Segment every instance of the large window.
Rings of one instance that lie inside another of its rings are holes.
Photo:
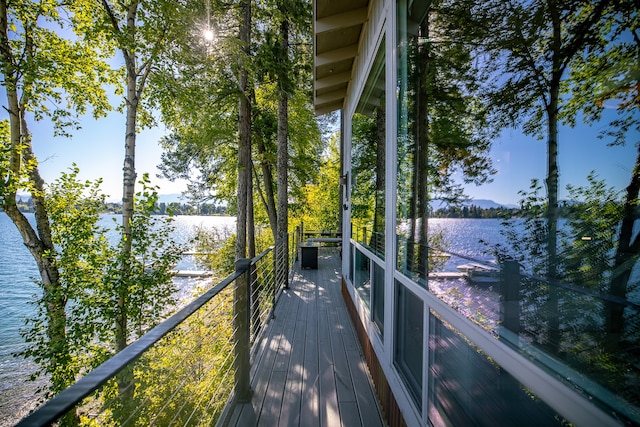
[[[544,2],[516,1],[504,8],[493,2],[418,1],[398,0],[396,25],[397,169],[395,263],[399,271],[494,336],[557,377],[565,379],[572,389],[587,390],[590,401],[627,422],[640,415],[640,351],[640,243],[638,215],[640,195],[640,112],[636,77],[630,77],[637,64],[637,44],[631,43],[633,24],[614,13],[589,21],[592,7],[558,4],[559,21],[553,19]],[[445,366],[454,359],[435,347],[430,362]],[[451,399],[450,391],[435,382],[429,399]],[[405,360],[404,375],[410,388],[415,389],[412,362]],[[412,306],[410,293],[400,291],[398,309]],[[460,342],[433,319],[432,330],[448,336],[448,342]],[[408,321],[398,313],[400,346]],[[471,381],[467,392],[482,393],[481,381]],[[448,366],[445,377],[464,383],[464,378],[453,379],[454,366]],[[474,404],[464,393],[454,398],[465,404]],[[596,38],[582,38],[586,26]],[[564,73],[559,73],[556,60],[563,62]],[[450,403],[432,401],[432,407]]]
[[[385,65],[384,40],[374,62],[352,121],[351,169],[352,175],[351,213],[352,227],[352,237],[357,241],[365,245],[377,255],[384,259],[385,223],[385,137],[386,133],[385,114]]]

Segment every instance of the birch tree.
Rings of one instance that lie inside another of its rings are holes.
[[[8,115],[7,122],[8,128],[2,143],[3,156],[0,171],[0,204],[17,228],[38,267],[42,292],[46,349],[39,355],[44,371],[51,375],[51,392],[56,393],[74,381],[76,372],[68,367],[71,357],[66,337],[67,319],[66,308],[69,297],[61,280],[61,271],[56,259],[56,249],[45,196],[46,184],[41,176],[38,162],[33,149],[34,143],[29,127],[35,121],[51,121],[56,134],[70,136],[73,130],[78,127],[78,116],[90,112],[96,117],[104,116],[110,107],[103,85],[112,81],[105,59],[112,54],[110,43],[98,35],[84,37],[84,29],[90,25],[92,4],[82,1],[4,1],[0,2],[0,63],[6,98],[4,108]],[[22,189],[30,191],[35,209],[35,226],[16,207],[17,192]]]
[[[116,351],[123,349],[132,337],[128,322],[129,281],[131,274],[131,262],[133,241],[134,205],[135,188],[137,177],[135,165],[136,147],[136,135],[139,129],[153,125],[153,117],[150,110],[149,81],[154,69],[161,60],[163,53],[174,38],[178,37],[187,29],[182,20],[191,16],[180,2],[137,0],[125,3],[102,0],[96,28],[114,42],[124,62],[122,87],[124,94],[122,108],[125,115],[123,176],[121,253],[119,259],[119,281],[117,285],[117,313],[115,321],[116,339]]]

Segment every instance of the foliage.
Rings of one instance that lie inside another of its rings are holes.
[[[51,388],[48,393],[55,394],[73,383],[78,374],[104,360],[106,349],[94,340],[103,328],[104,317],[99,316],[100,299],[98,291],[102,286],[102,280],[105,268],[113,255],[104,236],[105,230],[98,225],[100,211],[105,197],[99,194],[99,182],[77,182],[78,168],[74,166],[69,173],[65,173],[49,187],[46,203],[52,224],[52,234],[56,251],[47,255],[55,260],[60,272],[59,297],[67,301],[66,334],[64,341],[52,342],[46,332],[46,323],[58,321],[46,311],[52,294],[46,294],[39,300],[34,302],[37,306],[37,316],[28,321],[28,326],[22,333],[28,345],[23,353],[24,357],[31,357],[40,364],[36,375],[45,375],[50,378]]]
[[[96,342],[94,338],[103,335],[105,317],[99,312],[106,302],[100,299],[100,290],[103,286],[104,274],[107,266],[113,258],[114,253],[106,237],[108,230],[99,224],[101,209],[104,203],[105,197],[100,191],[101,180],[80,182],[77,178],[79,170],[74,164],[69,173],[64,173],[50,186],[47,206],[51,221],[55,245],[60,249],[56,257],[61,276],[62,290],[70,304],[68,308],[67,340],[69,347],[76,353],[77,373],[96,366],[106,358],[108,351],[103,342]]]
[[[229,274],[235,270],[235,234],[232,230],[206,229],[202,227],[195,228],[195,236],[194,240],[196,252],[203,255],[197,255],[198,262],[210,268],[216,272],[216,277],[221,278]]]
[[[311,71],[310,50],[312,43],[311,36],[312,8],[309,2],[298,0],[265,0],[256,4],[256,20],[262,24],[257,38],[257,49],[256,54],[257,66],[256,73],[258,82],[277,82],[281,89],[291,96],[295,93],[297,87],[310,85],[308,77]],[[288,43],[286,49],[281,44],[283,35],[281,29],[283,20],[288,22]],[[286,56],[289,60],[283,60]]]
[[[233,389],[233,294],[230,286],[227,291],[221,293],[203,308],[189,318],[186,323],[146,354],[135,369],[136,375],[140,380],[136,385],[137,390],[136,397],[143,409],[139,413],[137,425],[148,425],[154,423],[161,425],[168,425],[176,422],[181,425],[188,425],[190,420],[199,420],[199,423],[213,425],[221,413]]]
[[[428,246],[430,250],[428,252],[428,265],[429,271],[442,271],[447,262],[447,256],[442,256],[450,249],[451,245],[450,235],[448,236],[443,228],[439,228],[437,229],[431,229],[428,238]],[[413,261],[417,262],[418,260]]]
[[[317,182],[322,153],[326,143],[321,139],[319,126],[313,113],[308,94],[303,90],[296,90],[289,100],[289,172],[288,176],[291,214],[295,216],[295,211],[298,207],[298,200],[304,200],[303,187],[310,182]],[[264,83],[255,89],[256,99],[253,133],[255,139],[263,140],[266,149],[264,153],[254,152],[254,162],[266,162],[272,169],[276,169],[277,131],[277,99],[274,84]],[[264,192],[264,175],[257,166],[254,171],[254,176],[258,184],[256,191]]]
[[[65,173],[49,187],[46,199],[52,225],[52,233],[56,249],[55,253],[47,255],[55,259],[60,272],[60,297],[66,301],[66,340],[52,342],[46,332],[47,323],[57,320],[50,316],[46,309],[50,296],[44,296],[37,302],[37,314],[22,332],[28,345],[22,356],[33,358],[41,367],[35,374],[50,377],[51,387],[48,393],[55,394],[73,383],[78,376],[97,366],[113,354],[114,290],[118,275],[114,275],[118,257],[116,248],[110,247],[106,237],[108,230],[99,223],[105,196],[99,192],[100,182],[81,182],[77,180],[79,169],[75,166]],[[134,253],[136,257],[127,286],[129,290],[128,307],[131,319],[136,326],[137,337],[153,326],[171,310],[174,290],[171,271],[184,249],[168,237],[174,228],[164,219],[150,216],[156,200],[155,190],[149,187],[145,176],[139,202],[140,208],[134,220]]]
[[[360,114],[354,114],[352,128],[352,158],[351,162],[352,166],[351,171],[355,183],[351,187],[351,216],[353,221],[358,223],[365,222],[360,225],[370,225],[373,223],[374,211],[376,203],[375,191],[376,167],[376,155],[377,125],[374,117],[370,117]]]
[[[638,377],[636,350],[639,337],[637,315],[632,308],[626,315],[624,333],[614,338],[618,341],[613,351],[607,344],[611,339],[611,332],[606,325],[611,316],[611,305],[622,307],[618,302],[609,301],[612,284],[616,275],[622,274],[635,263],[620,267],[616,265],[616,251],[622,215],[622,192],[608,186],[593,171],[588,177],[588,185],[583,187],[567,186],[571,201],[567,205],[568,215],[559,228],[558,281],[549,282],[541,278],[546,270],[546,236],[545,202],[540,185],[534,181],[529,192],[521,192],[524,218],[508,220],[502,233],[506,239],[506,246],[495,245],[493,249],[499,259],[516,259],[531,275],[520,278],[521,317],[522,333],[536,345],[542,346],[570,366],[632,402],[637,402],[638,396],[635,385]],[[561,319],[555,342],[550,330],[550,317],[555,314]],[[629,283],[628,290],[637,289],[637,285]],[[554,308],[550,309],[550,302],[554,302]]]
[[[289,196],[294,205],[301,196],[301,188],[316,177],[322,145],[317,123],[310,105],[309,88],[310,63],[307,55],[310,45],[310,6],[305,3],[287,5],[295,9],[295,13],[282,14],[279,10],[280,5],[261,2],[253,6],[252,60],[245,60],[239,40],[233,33],[240,18],[237,9],[213,2],[209,11],[208,26],[215,34],[213,42],[203,41],[199,32],[186,33],[176,42],[182,47],[170,51],[171,61],[163,62],[152,78],[164,94],[157,94],[163,120],[171,129],[172,135],[163,139],[163,163],[161,167],[164,176],[170,179],[183,178],[189,181],[189,194],[196,200],[214,199],[225,202],[232,213],[237,211],[238,122],[239,70],[237,64],[242,63],[247,72],[252,113],[252,120],[254,203],[256,223],[263,224],[274,219],[268,213],[270,204],[275,210],[275,201],[270,199],[269,191],[276,195],[277,187],[272,174],[276,172],[278,98],[283,62],[276,59],[274,52],[282,56],[278,24],[285,15],[291,22],[289,51],[292,67],[287,73],[289,104],[288,136],[289,148]],[[205,11],[199,10],[202,17]]]
[[[23,163],[19,169],[12,168],[12,159],[20,157],[22,152],[27,146],[24,142],[17,145],[12,144],[10,130],[10,124],[8,119],[0,121],[0,206],[4,206],[4,204],[16,197],[17,192],[21,189],[28,189],[34,187],[30,184],[29,177],[29,172],[37,164],[33,161]]]
[[[507,259],[512,259],[524,265],[533,275],[544,275],[546,271],[546,260],[545,249],[547,234],[547,222],[544,216],[546,208],[546,200],[542,194],[542,186],[538,180],[532,179],[529,191],[520,191],[521,218],[513,219],[509,218],[503,219],[503,228],[501,232],[505,237],[508,246],[496,245],[490,249],[499,261]]]
[[[181,424],[214,424],[220,415],[233,389],[233,287],[229,286],[159,341],[138,359],[126,367],[131,370],[135,392],[130,402],[123,402],[115,380],[110,381],[79,409],[81,425],[92,426],[106,426],[126,424],[139,426]]]
[[[607,24],[603,18],[609,1],[578,1],[570,3],[560,3],[544,0],[530,2],[520,1],[503,4],[485,3],[477,6],[476,11],[485,27],[479,47],[492,58],[491,64],[499,68],[490,68],[496,78],[492,95],[493,104],[499,109],[496,118],[506,125],[522,125],[524,132],[542,139],[548,137],[549,127],[553,128],[557,113],[562,117],[567,117],[557,105],[561,81],[572,63],[598,43],[594,36],[601,30],[606,31]],[[575,98],[569,102],[580,102],[585,101]]]
[[[568,94],[562,113],[562,119],[573,126],[581,114],[585,123],[589,124],[601,121],[607,109],[616,111],[616,118],[611,120],[608,127],[603,128],[599,136],[607,139],[611,145],[624,145],[633,131],[637,134],[640,128],[640,120],[637,113],[640,102],[637,85],[640,76],[638,72],[638,52],[640,48],[639,19],[635,2],[625,0],[609,5],[598,32],[594,32],[588,55],[578,55],[572,59],[568,77],[563,83],[562,92]]]
[[[155,122],[153,110],[156,104],[159,92],[155,91],[152,80],[159,64],[166,61],[173,49],[171,41],[179,39],[191,27],[194,10],[182,2],[137,0],[126,3],[105,0],[100,2],[100,7],[90,8],[93,25],[87,29],[87,34],[99,34],[111,41],[112,49],[118,49],[122,59],[122,66],[115,70],[119,78],[117,82],[119,94],[124,95],[118,110],[127,114],[133,113],[135,117],[133,125],[135,131],[152,126]]]
[[[486,102],[483,84],[488,78],[490,72],[479,64],[485,64],[482,51],[476,48],[477,37],[484,37],[483,32],[468,25],[471,12],[465,2],[441,1],[433,5],[423,23],[423,36],[428,39],[422,42],[418,40],[412,53],[415,61],[427,61],[426,65],[417,65],[417,70],[422,86],[413,88],[419,95],[422,106],[413,108],[424,108],[428,123],[427,134],[420,137],[427,139],[429,160],[428,182],[431,200],[438,198],[456,200],[458,191],[451,178],[457,171],[465,182],[480,185],[491,181],[491,175],[495,173],[488,152],[492,138],[496,136],[498,128],[489,115],[490,109]]]
[[[231,230],[225,229],[221,230],[217,229],[207,229],[200,227],[196,228],[196,235],[194,239],[198,262],[215,271],[217,277],[221,279],[235,271],[235,235]],[[256,230],[256,249],[258,253],[263,251],[273,244],[273,237],[263,226]]]
[[[136,207],[131,226],[132,234],[132,252],[129,258],[123,260],[120,246],[124,243],[119,239],[118,248],[119,255],[108,265],[105,279],[107,294],[104,298],[113,301],[106,309],[105,317],[112,321],[124,312],[133,329],[128,330],[127,343],[140,336],[169,314],[168,310],[173,309],[175,287],[172,281],[172,270],[185,250],[185,245],[176,243],[171,236],[174,230],[172,217],[160,217],[152,215],[157,203],[157,187],[151,187],[146,173],[139,182],[143,189],[136,194]],[[114,299],[124,296],[125,301],[121,308],[113,304]],[[127,275],[123,277],[121,265],[126,262],[129,266]],[[116,232],[121,233],[122,224],[114,224]]]
[[[572,214],[567,222],[567,230],[561,233],[561,260],[564,280],[585,287],[600,291],[605,293],[614,263],[613,256],[617,241],[618,227],[622,217],[620,192],[606,185],[603,180],[599,180],[593,171],[588,177],[589,187],[581,187],[567,186],[571,199],[585,201],[571,205]]]
[[[90,107],[95,117],[104,116],[111,108],[103,86],[114,81],[115,74],[110,71],[105,60],[113,54],[113,45],[102,36],[84,37],[84,32],[92,21],[90,2],[79,0],[61,2],[53,0],[42,2],[21,0],[3,3],[7,13],[2,42],[2,84],[10,90],[20,92],[19,100],[25,110],[31,112],[36,120],[51,119],[56,134],[69,135],[68,129],[79,127],[77,117],[85,114]]]
[[[312,230],[340,230],[339,216],[341,208],[340,203],[340,193],[343,189],[340,185],[340,155],[338,147],[339,135],[333,135],[330,140],[326,151],[321,163],[316,181],[306,184],[302,189],[302,196],[295,205],[291,208],[293,216],[304,224],[305,229]]]

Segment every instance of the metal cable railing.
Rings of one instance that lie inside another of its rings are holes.
[[[251,344],[257,341],[272,313],[281,289],[287,286],[289,273],[296,247],[295,233],[291,233],[253,259],[236,261],[236,271],[165,321],[43,405],[20,422],[17,426],[70,425],[119,425],[123,426],[156,425],[212,425],[221,417],[227,403],[234,399],[245,400],[249,390],[249,355]],[[282,259],[277,256],[288,247],[288,256]]]

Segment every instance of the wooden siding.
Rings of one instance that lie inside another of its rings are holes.
[[[388,383],[382,368],[367,334],[364,327],[361,322],[346,285],[343,279],[342,286],[342,294],[355,329],[360,343],[363,349],[366,362],[374,384],[375,389],[382,406],[383,413],[383,417],[390,427],[406,427],[407,425]]]

